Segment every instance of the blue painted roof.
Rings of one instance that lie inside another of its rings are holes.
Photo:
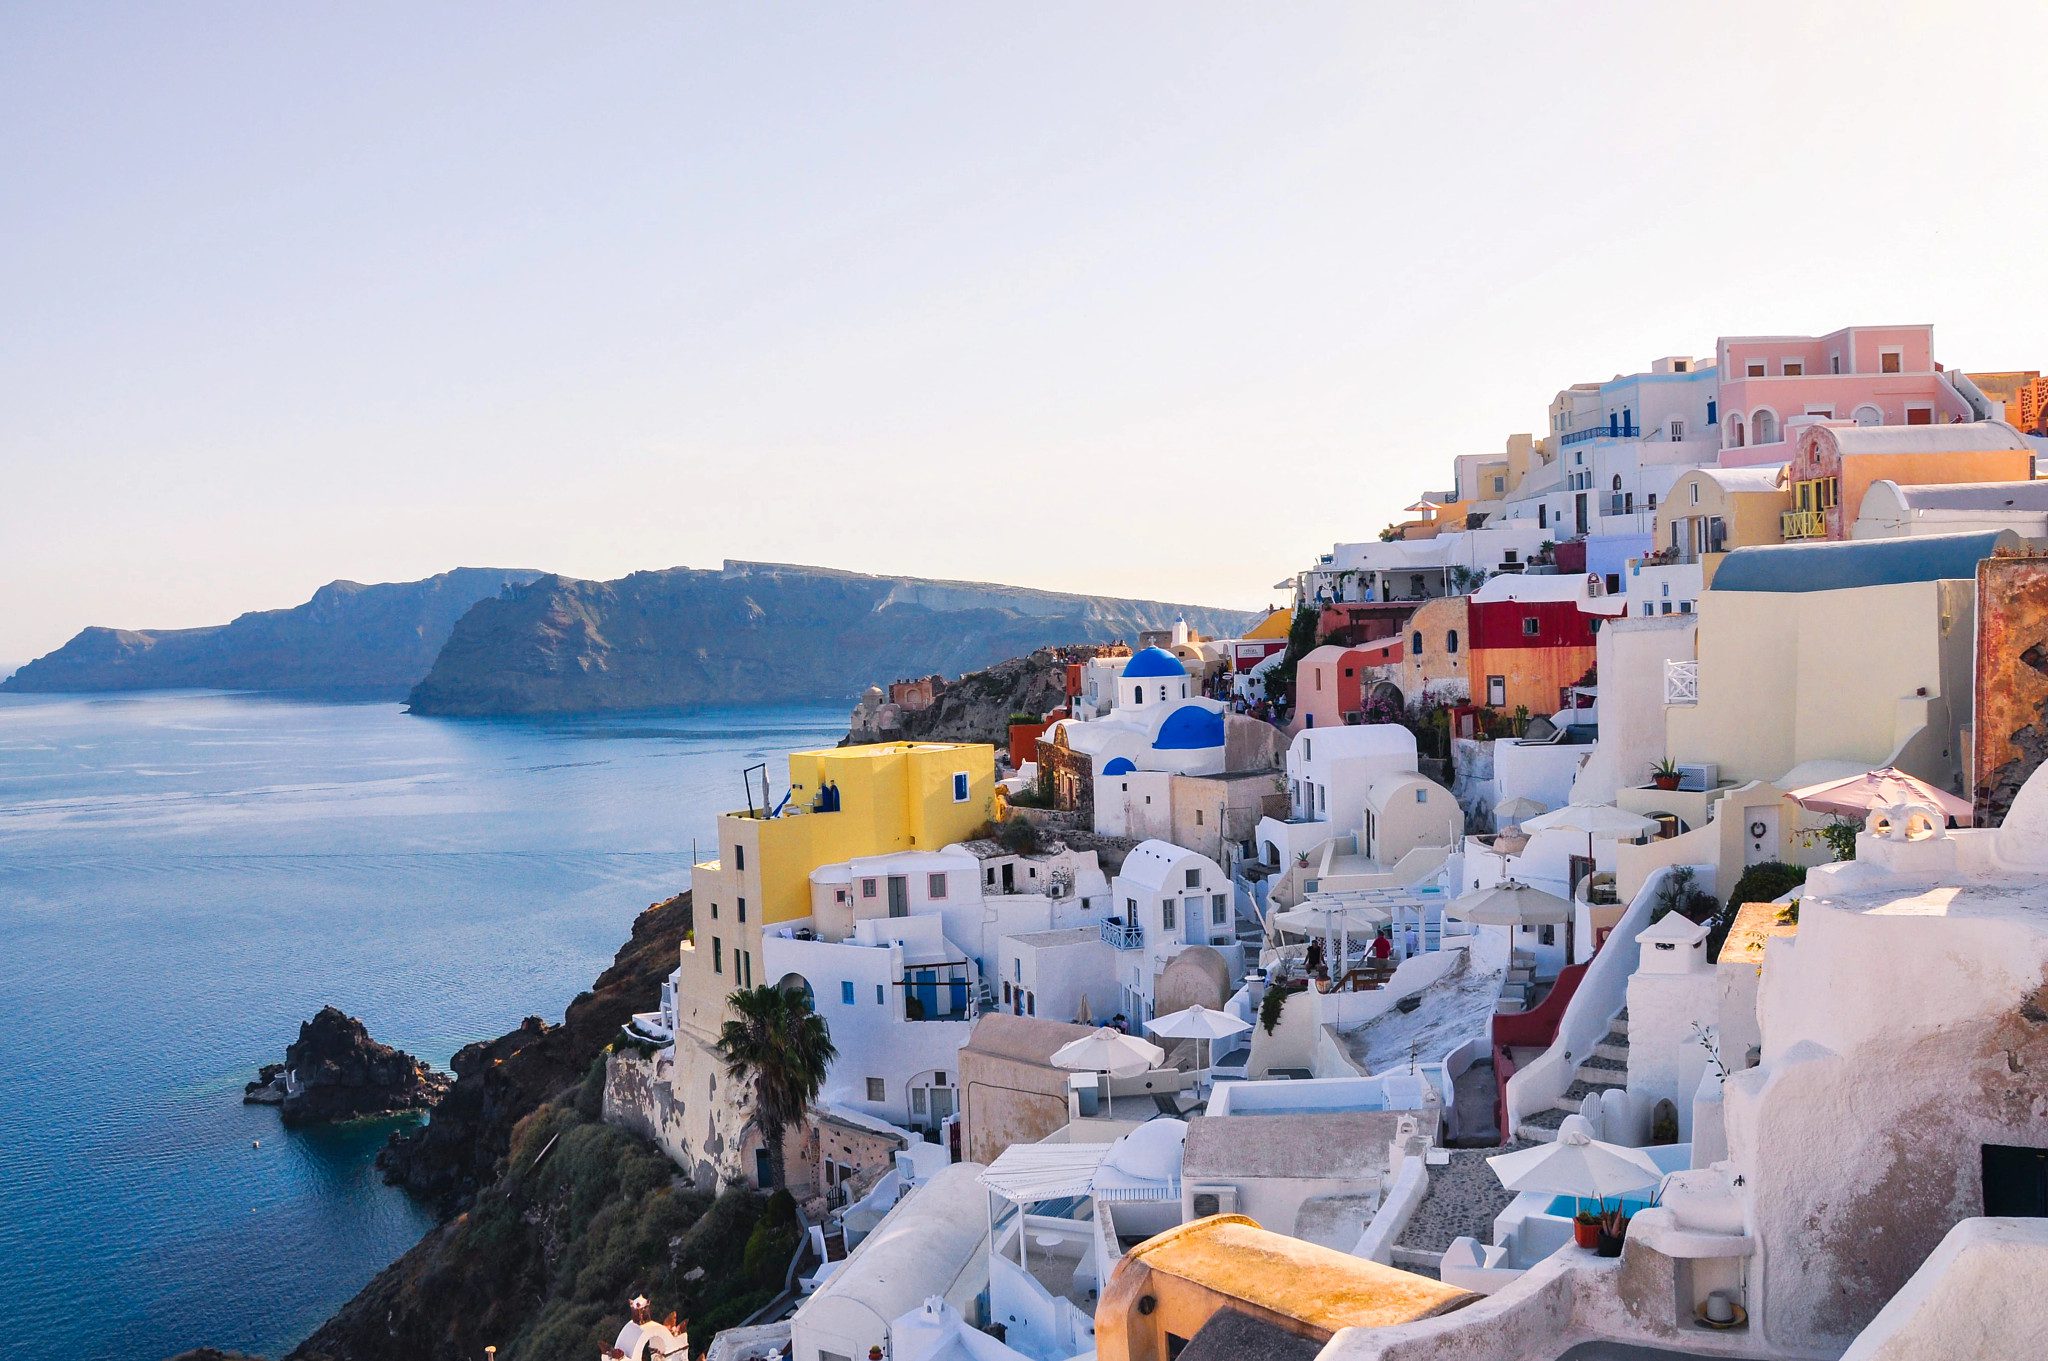
[[[1224,745],[1225,727],[1223,716],[1200,705],[1190,704],[1175,710],[1162,722],[1152,745],[1155,750],[1186,750],[1205,749]]]
[[[1134,763],[1127,757],[1119,756],[1110,760],[1103,768],[1102,775],[1111,776],[1132,773],[1136,770]]]
[[[1974,577],[1978,561],[1991,556],[1996,548],[2021,541],[2009,531],[1985,531],[1972,533],[1747,547],[1730,552],[1714,576],[1712,591],[1806,593],[1858,587]]]
[[[1188,674],[1182,662],[1171,653],[1159,647],[1150,646],[1134,654],[1121,673],[1124,678],[1184,677]]]

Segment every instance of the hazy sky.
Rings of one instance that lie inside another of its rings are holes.
[[[537,567],[590,576],[745,556],[1246,606],[1332,541],[1370,536],[1462,454],[1539,427],[1556,388],[1710,348],[1717,334],[1932,321],[1943,362],[1969,368],[2048,367],[2048,184],[2040,169],[2048,5],[937,4],[452,6],[11,4],[0,25],[0,663],[27,660],[87,624],[175,627],[298,602],[329,578],[409,579],[459,564]]]

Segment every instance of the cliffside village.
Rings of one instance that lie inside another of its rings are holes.
[[[1205,639],[1184,626],[1066,660],[1062,703],[1015,719],[1006,745],[895,740],[798,753],[718,825],[717,857],[695,866],[693,930],[656,1011],[637,1017],[608,1063],[605,1118],[645,1133],[702,1184],[788,1185],[808,1230],[789,1292],[747,1324],[705,1340],[717,1361],[975,1361],[1711,1357],[1894,1360],[2048,1356],[2048,773],[2047,383],[2036,373],[1965,373],[1937,362],[1931,326],[1854,327],[1825,335],[1722,337],[1712,353],[1557,391],[1541,432],[1458,458],[1399,522],[1313,557],[1241,638]],[[837,1051],[800,1120],[768,1149],[752,1084],[732,1078],[719,1044],[735,994],[770,986],[801,997]],[[863,700],[869,732],[936,698],[929,680]],[[660,1356],[667,1330],[632,1325],[622,1349]]]

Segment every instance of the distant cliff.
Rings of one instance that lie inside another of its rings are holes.
[[[463,616],[409,703],[418,714],[471,715],[577,712],[855,697],[876,678],[970,671],[1053,644],[1132,640],[1140,630],[1166,629],[1183,613],[1194,630],[1213,636],[1234,636],[1248,616],[1229,611],[984,584],[876,576],[801,566],[729,562],[720,570],[669,569],[600,582],[550,576],[480,603]]]
[[[295,608],[247,613],[224,625],[157,631],[88,627],[55,652],[28,664],[0,684],[0,690],[16,692],[93,692],[177,688],[208,688],[400,696],[426,674],[459,618],[476,603],[541,575],[533,570],[461,568],[419,581],[371,585],[339,580],[319,589],[308,602]]]

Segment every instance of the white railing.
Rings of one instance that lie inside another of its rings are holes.
[[[1639,962],[1641,949],[1635,935],[1648,927],[1657,897],[1674,867],[1665,866],[1649,877],[1594,957],[1568,1003],[1551,1047],[1509,1076],[1505,1094],[1507,1137],[1529,1116],[1557,1102],[1571,1085],[1579,1066],[1605,1037],[1616,1014],[1626,1005],[1628,983]],[[1714,867],[1700,866],[1708,877]]]
[[[1666,660],[1664,675],[1664,702],[1666,706],[1697,705],[1699,698],[1697,660]]]

